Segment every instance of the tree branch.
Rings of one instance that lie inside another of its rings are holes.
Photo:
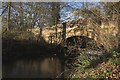
[[[0,16],[4,15],[2,14],[7,10],[8,6],[7,5],[0,15]]]

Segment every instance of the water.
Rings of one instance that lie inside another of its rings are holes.
[[[3,64],[3,78],[54,78],[58,76],[64,69],[63,63],[62,59],[61,59],[55,55],[51,55],[49,56],[41,56],[40,58],[36,59],[28,59],[16,60],[16,61],[5,64]]]

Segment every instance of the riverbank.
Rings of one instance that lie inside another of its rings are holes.
[[[56,46],[54,45],[47,44],[34,41],[26,40],[22,41],[22,40],[6,39],[3,39],[2,44],[2,55],[3,63],[8,61],[12,61],[17,59],[32,58],[38,58],[42,56],[43,55],[49,55],[47,56],[52,55],[57,55],[55,54],[59,55],[59,53],[57,53],[56,48]]]
[[[112,53],[105,53],[100,55],[96,55],[82,54],[77,55],[77,56],[70,59],[66,60],[66,63],[68,67],[66,67],[66,69],[69,73],[70,74],[66,74],[66,78],[84,78],[92,80],[92,79],[101,78],[107,78],[111,79],[112,78],[119,79],[120,77],[120,72],[119,74],[120,68],[120,62],[119,64],[120,58],[120,53],[113,51],[110,52]]]

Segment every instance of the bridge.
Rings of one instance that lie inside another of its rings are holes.
[[[105,37],[107,37],[109,35],[116,36],[118,31],[116,30],[118,30],[114,22],[114,21],[106,23],[106,22],[104,23],[103,21],[100,25],[96,25],[91,22],[92,21],[89,17],[88,19],[81,18],[81,19],[70,21],[66,23],[66,33],[64,35],[66,35],[66,39],[73,36],[85,36],[89,38],[91,38],[97,42],[99,42],[101,39],[101,41],[103,40],[103,42],[103,43],[101,44],[106,45],[106,43],[104,43],[105,40],[106,42],[106,40],[100,38]],[[42,35],[41,35],[45,40],[47,42],[51,44],[56,43],[58,44],[61,43],[63,39],[63,24],[56,24],[56,25],[49,27],[51,26],[43,27],[42,30]],[[32,32],[36,35],[34,36],[38,36],[40,31],[40,29],[33,29],[33,31]]]
[[[97,37],[97,34],[95,34],[95,29],[94,31],[95,27],[95,26],[92,25],[91,27],[90,23],[88,26],[87,23],[84,19],[79,19],[79,20],[67,22],[66,25],[66,38],[68,38],[74,36],[86,36],[90,38],[92,38],[96,40],[97,39],[96,35]],[[61,43],[62,39],[63,29],[63,25],[62,24],[58,24],[56,25],[55,25],[51,27],[43,27],[42,32],[42,36],[46,41],[47,42],[52,43],[56,43],[57,41],[58,44]],[[40,32],[39,29],[34,29],[33,33],[37,36],[39,33]]]

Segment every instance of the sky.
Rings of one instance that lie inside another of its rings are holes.
[[[83,3],[82,2],[68,2],[68,5],[71,6],[71,7],[65,7],[61,10],[61,20],[67,22],[67,21],[70,21],[73,20],[75,17],[74,14],[72,13],[73,9],[72,8],[74,8],[75,11],[75,7],[77,9],[79,8],[80,9],[83,6]],[[92,5],[90,6],[95,7],[100,4],[98,2],[91,2]],[[71,8],[71,7],[73,7]]]
[[[66,21],[66,22],[74,19],[74,14],[72,13],[73,9],[72,8],[76,9],[75,8],[81,8],[82,6],[80,2],[69,2],[68,5],[71,6],[71,7],[65,7],[61,10],[60,14],[61,14],[61,19],[62,21]],[[71,8],[72,7],[72,8]]]

